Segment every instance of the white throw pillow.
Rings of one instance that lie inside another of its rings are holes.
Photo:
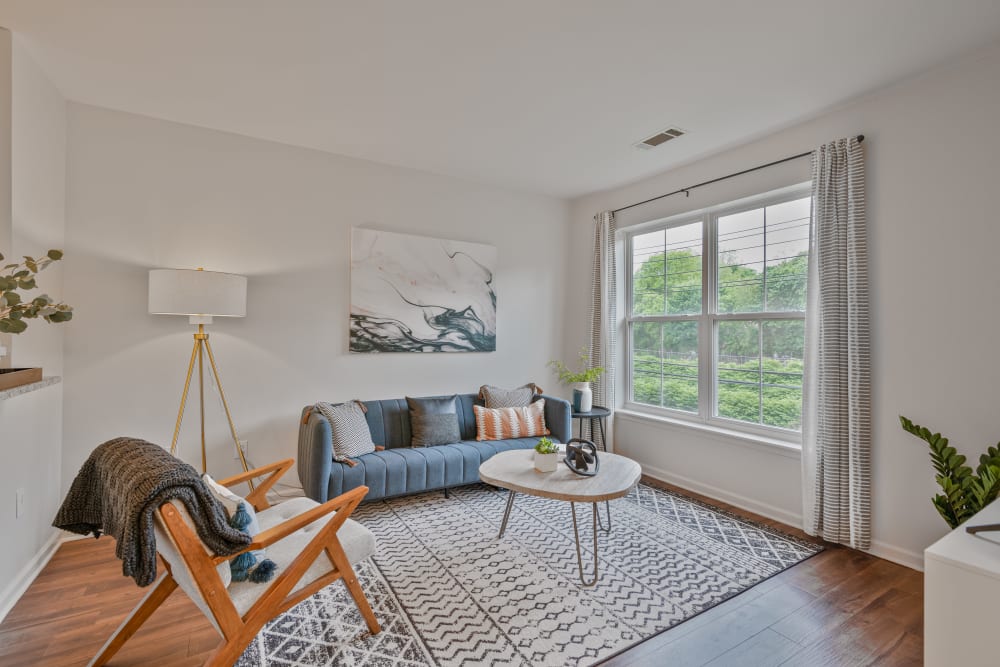
[[[214,480],[209,474],[204,473],[203,480],[216,499],[224,506],[229,516],[230,524],[238,528],[253,537],[260,533],[260,527],[256,512],[251,503]],[[257,583],[262,583],[271,579],[275,568],[274,562],[266,559],[266,552],[263,548],[237,557],[230,562],[233,581],[242,581],[248,579]],[[241,507],[250,518],[243,527],[234,525],[233,521]]]

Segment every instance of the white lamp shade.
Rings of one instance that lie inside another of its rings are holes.
[[[201,270],[167,269],[154,269],[149,271],[148,311],[152,314],[164,314],[209,317],[213,316],[236,317],[246,317],[247,278],[241,275]]]

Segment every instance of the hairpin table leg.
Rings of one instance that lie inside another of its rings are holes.
[[[607,526],[604,525],[603,518],[597,509],[597,516],[598,524],[603,532],[610,535],[611,529],[611,518],[609,500],[604,502],[606,508],[607,520]],[[595,502],[595,509],[597,508],[597,504]]]
[[[502,538],[505,532],[512,508],[515,495],[515,491],[511,490],[508,493],[508,497],[502,521],[498,537]]]
[[[590,587],[595,585],[598,579],[598,510],[597,503],[592,503],[593,529],[594,542],[593,547],[593,555],[594,563],[592,580],[588,582],[585,576],[579,532],[574,502],[570,502],[573,521],[574,532],[580,580],[584,587]],[[610,525],[610,514],[609,516],[609,527]]]

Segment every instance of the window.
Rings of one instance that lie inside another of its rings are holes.
[[[671,415],[721,425],[794,437],[801,428],[804,331],[811,199],[807,187],[799,187],[659,222],[628,235],[628,310],[629,404],[634,409],[663,411]]]

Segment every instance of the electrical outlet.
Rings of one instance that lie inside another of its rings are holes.
[[[248,438],[239,440],[239,445],[243,452],[244,459],[249,457],[248,442]],[[234,450],[234,460],[240,460],[239,452]]]
[[[23,488],[18,488],[16,492],[15,518],[19,518],[23,513],[24,509],[25,491]]]

